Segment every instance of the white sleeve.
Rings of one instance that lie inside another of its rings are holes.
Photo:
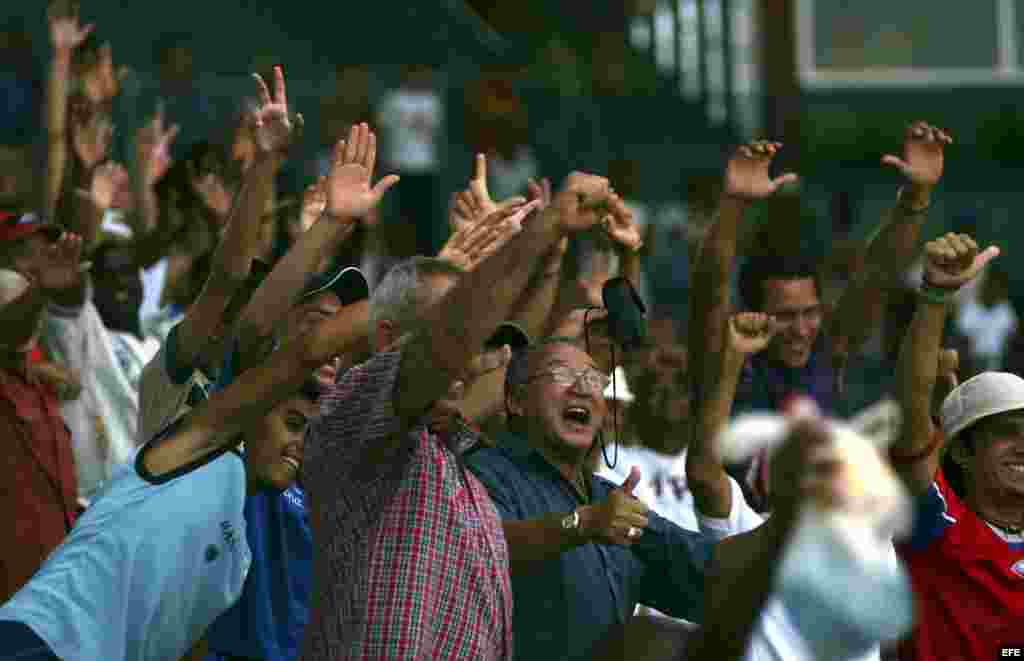
[[[719,540],[755,529],[764,522],[764,518],[750,507],[743,495],[742,490],[739,485],[733,478],[729,477],[732,505],[729,516],[725,518],[710,517],[703,515],[697,510],[696,514],[701,533],[712,539]]]

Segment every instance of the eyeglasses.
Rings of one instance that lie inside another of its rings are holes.
[[[554,366],[532,376],[526,381],[528,383],[540,378],[550,377],[557,386],[568,387],[580,383],[587,389],[600,394],[606,389],[610,382],[609,376],[593,368],[574,369],[566,366]]]

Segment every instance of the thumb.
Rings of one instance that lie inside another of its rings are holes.
[[[798,181],[798,175],[794,173],[787,173],[776,178],[772,181],[773,185],[777,188],[785,185],[794,183]]]
[[[372,192],[375,197],[379,199],[381,197],[394,185],[400,180],[400,177],[396,175],[388,175],[382,179],[373,187]]]
[[[881,164],[903,170],[909,167],[907,163],[895,155],[884,155],[881,160]]]
[[[973,271],[977,272],[984,268],[988,263],[1000,255],[1000,248],[996,246],[990,246],[976,257],[972,266]]]
[[[633,497],[633,492],[637,485],[639,484],[641,477],[640,469],[636,466],[632,466],[629,475],[620,488],[628,495]]]

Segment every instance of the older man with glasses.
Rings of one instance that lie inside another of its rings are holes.
[[[587,461],[607,412],[603,393],[610,379],[574,339],[550,338],[518,352],[508,366],[505,393],[509,432],[499,438],[499,447],[480,450],[467,460],[471,469],[486,486],[501,516],[509,551],[514,603],[515,659],[557,658],[562,659],[592,658],[628,619],[639,601],[675,616],[699,622],[703,598],[703,566],[709,550],[699,534],[687,531],[653,513],[631,494],[641,477],[635,468],[620,487],[590,473]]]

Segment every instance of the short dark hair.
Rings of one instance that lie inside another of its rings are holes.
[[[740,269],[738,288],[743,303],[749,310],[760,311],[763,307],[765,295],[764,282],[770,280],[789,280],[812,279],[819,296],[821,292],[820,276],[815,264],[808,259],[798,256],[786,256],[770,254],[751,255]]]

